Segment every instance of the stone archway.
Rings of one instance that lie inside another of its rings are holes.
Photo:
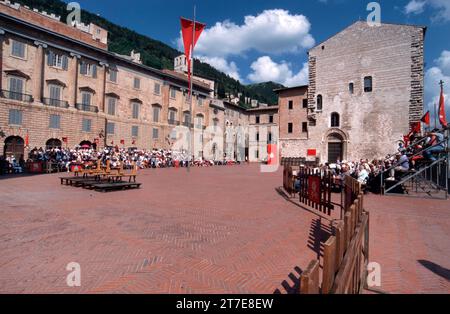
[[[10,136],[5,139],[4,152],[4,156],[7,157],[13,155],[17,161],[18,160],[19,160],[21,156],[24,156],[24,149],[25,147],[23,138],[18,136]]]
[[[346,133],[339,129],[333,128],[326,133],[324,137],[325,149],[326,153],[324,157],[330,163],[335,163],[339,160],[341,161],[347,159],[347,146],[348,138]]]

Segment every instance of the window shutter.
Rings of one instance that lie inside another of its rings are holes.
[[[93,78],[97,78],[97,66],[98,65],[94,64],[92,66],[92,76]]]
[[[55,54],[51,51],[49,51],[48,54],[48,58],[47,63],[48,61],[48,66],[53,66],[53,56]]]
[[[83,60],[80,64],[80,74],[85,75],[87,74],[87,69],[86,64]]]
[[[62,58],[62,66],[63,70],[66,70],[67,72],[68,68],[68,57],[65,55],[63,55]]]

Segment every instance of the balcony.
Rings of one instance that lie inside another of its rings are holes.
[[[61,108],[69,108],[69,105],[67,101],[64,101],[56,99],[47,98],[43,98],[43,104],[49,106]]]
[[[15,92],[6,90],[2,90],[0,94],[1,97],[3,98],[20,101],[24,102],[28,102],[30,103],[34,101],[33,97],[31,95]]]
[[[97,106],[93,106],[84,104],[76,104],[75,107],[77,109],[83,111],[97,113],[99,112],[99,108]]]
[[[180,124],[179,121],[170,119],[168,121],[169,126],[170,125],[179,125]]]

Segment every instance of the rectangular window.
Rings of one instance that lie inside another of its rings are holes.
[[[293,102],[294,101],[290,100],[288,102],[288,109],[291,110],[293,109]]]
[[[308,123],[306,122],[302,122],[302,131],[303,133],[307,133],[308,131]]]
[[[173,121],[172,122],[176,120],[176,111],[174,110],[169,110],[169,121]]]
[[[111,122],[108,122],[107,124],[107,128],[106,126],[107,130],[106,129],[107,133],[108,134],[115,134],[115,124]]]
[[[256,150],[255,153],[255,158],[259,159],[259,150]]]
[[[12,50],[11,52],[12,56],[13,56],[25,59],[25,53],[26,45],[22,42],[14,40],[12,42]]]
[[[256,133],[256,141],[260,142],[259,141],[260,135],[259,133]]]
[[[154,139],[158,139],[159,137],[159,129],[157,128],[153,128],[152,138]]]
[[[85,61],[81,61],[80,66],[80,74],[87,76],[92,76],[90,77],[96,78],[97,76],[97,68],[96,64],[92,64]]]
[[[203,117],[201,116],[197,116],[196,119],[197,120],[196,123],[196,127],[197,129],[201,129],[203,126]]]
[[[91,132],[92,120],[90,119],[83,119],[82,122],[82,131],[87,132]]]
[[[50,50],[48,53],[48,57],[47,64],[48,66],[66,70],[68,69],[68,56],[61,53],[57,53],[53,51]]]
[[[113,69],[110,69],[109,72],[109,81],[112,82],[117,83],[118,71]]]
[[[274,122],[274,118],[273,115],[270,115],[269,118],[269,123],[273,123]]]
[[[308,99],[303,99],[302,103],[302,107],[305,109],[309,108],[308,107]]]
[[[176,89],[171,87],[170,90],[170,98],[175,99],[176,97]]]
[[[52,114],[50,115],[49,128],[56,129],[60,129],[60,115],[54,114]]]
[[[161,91],[161,85],[159,83],[155,83],[154,88],[154,92],[156,95],[160,95]]]
[[[159,122],[159,118],[160,108],[156,106],[154,106],[153,109],[153,122],[157,122],[155,123]]]
[[[16,77],[10,77],[9,82],[10,99],[18,100],[22,101],[23,100],[24,86],[24,79]]]
[[[90,106],[91,104],[92,98],[92,94],[88,92],[82,92],[82,105],[85,106]]]
[[[135,89],[140,89],[141,83],[141,82],[140,78],[135,77],[134,80],[134,85],[133,85]]]
[[[133,102],[132,105],[132,118],[135,119],[139,119],[140,105],[139,103]]]
[[[12,125],[22,125],[22,111],[15,109],[10,109],[9,112],[9,124]]]
[[[50,97],[48,97],[52,100],[56,100],[57,101],[61,100],[61,86],[57,85],[49,85],[49,93]]]
[[[134,137],[138,137],[139,131],[139,127],[137,126],[132,126],[131,133],[132,133],[131,136]]]
[[[373,84],[372,77],[370,76],[368,76],[364,78],[364,92],[372,92],[373,88]]]
[[[199,96],[197,98],[197,102],[198,106],[203,106],[203,97]]]
[[[116,98],[112,97],[109,97],[111,98],[108,98],[108,111],[107,111],[109,115],[115,116],[116,114],[116,102],[117,102]]]
[[[184,124],[185,126],[189,126],[190,120],[190,114],[188,113],[184,113]]]
[[[293,123],[288,123],[288,132],[289,134],[293,133]]]
[[[255,118],[255,123],[258,124],[260,123],[260,118],[261,117],[257,116]]]
[[[349,93],[352,94],[354,93],[354,83],[349,83]]]

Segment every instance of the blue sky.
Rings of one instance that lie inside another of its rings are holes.
[[[365,20],[370,12],[366,8],[370,1],[356,0],[192,0],[130,0],[126,1],[104,0],[79,0],[82,8],[98,14],[116,23],[166,43],[178,49],[182,49],[179,42],[180,31],[179,16],[191,17],[194,4],[197,8],[197,19],[207,24],[207,29],[199,41],[196,56],[245,83],[250,83],[271,80],[290,86],[307,83],[307,49],[326,39],[359,19]],[[450,96],[450,43],[449,39],[450,23],[450,0],[384,0],[378,2],[381,6],[381,21],[386,22],[416,24],[428,26],[425,47],[426,71],[426,103],[433,103],[439,91],[437,83],[441,78],[447,83],[445,93]]]

